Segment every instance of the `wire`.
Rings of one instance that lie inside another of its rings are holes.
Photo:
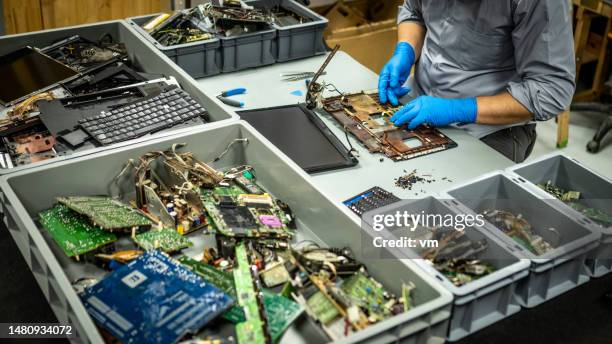
[[[248,138],[242,138],[240,139],[235,139],[230,142],[227,146],[226,148],[221,154],[211,161],[208,163],[213,163],[219,161],[222,157],[226,155],[234,144],[238,142],[244,142],[242,143],[248,144],[249,142]]]

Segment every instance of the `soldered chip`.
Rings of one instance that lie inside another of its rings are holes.
[[[113,234],[91,224],[88,219],[82,216],[63,205],[59,204],[53,208],[39,214],[40,223],[51,235],[53,239],[67,256],[73,257],[93,251],[101,247],[116,241],[117,237]]]
[[[74,196],[70,197],[58,197],[57,201],[78,213],[88,217],[93,224],[107,230],[123,230],[141,227],[149,227],[153,224],[149,219],[137,210],[121,202],[108,197],[99,197]]]
[[[185,248],[193,246],[193,243],[187,238],[181,235],[175,229],[163,229],[159,230],[151,230],[147,232],[135,235],[133,239],[138,246],[145,250],[159,249],[167,253],[175,252]]]
[[[132,262],[119,268],[94,285],[86,289],[81,297],[86,310],[98,324],[109,332],[119,341],[125,344],[146,343],[175,343],[189,333],[194,334],[212,320],[220,315],[233,304],[229,296],[162,252],[158,251],[148,251]]]

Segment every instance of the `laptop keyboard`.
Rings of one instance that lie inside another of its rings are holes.
[[[178,88],[174,88],[163,92],[156,96],[136,103],[108,111],[104,111],[99,115],[80,120],[78,125],[82,128],[98,142],[102,145],[107,145],[140,137],[163,129],[172,127],[189,120],[206,115],[206,110],[202,107],[184,91]]]

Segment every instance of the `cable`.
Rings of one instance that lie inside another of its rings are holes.
[[[227,146],[226,148],[221,154],[211,161],[208,163],[213,163],[218,161],[226,154],[227,154],[233,145],[238,142],[243,142],[246,144],[248,144],[249,143],[248,138],[242,138],[240,139],[235,139],[230,142]]]

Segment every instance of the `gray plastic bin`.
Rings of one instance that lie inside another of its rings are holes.
[[[13,35],[0,37],[0,56],[28,45],[39,47],[44,47],[58,40],[77,34],[91,40],[98,40],[103,33],[108,33],[117,41],[124,42],[131,60],[143,71],[149,73],[175,77],[183,89],[187,92],[209,112],[210,121],[214,122],[218,121],[235,120],[237,115],[226,112],[219,105],[200,90],[196,81],[173,63],[165,56],[153,48],[138,34],[134,31],[123,21],[110,21],[98,23]],[[52,163],[64,159],[79,156],[134,143],[148,140],[153,137],[166,135],[190,129],[194,126],[179,126],[175,128],[121,143],[104,147],[96,147],[91,144],[86,144],[77,151],[68,155],[9,169],[0,169],[0,174],[12,173],[19,170]]]
[[[481,278],[459,287],[455,286],[445,275],[434,268],[431,263],[420,258],[421,248],[403,250],[403,257],[407,257],[422,269],[437,280],[440,284],[454,295],[453,307],[448,334],[448,341],[456,341],[520,311],[521,307],[515,296],[515,291],[519,281],[527,277],[530,264],[527,260],[521,259],[515,254],[516,250],[514,246],[507,243],[486,231],[482,231],[476,228],[465,228],[465,235],[473,241],[487,240],[488,246],[486,250],[479,254],[479,259],[492,265],[496,271]],[[363,221],[372,225],[372,214],[395,214],[398,210],[401,213],[418,214],[455,215],[452,204],[447,196],[442,195],[436,198],[430,197],[417,200],[405,200],[376,210],[376,211],[364,214]],[[401,236],[414,238],[417,232],[407,233]]]
[[[563,212],[576,212],[575,210],[538,187],[534,184],[545,183],[549,181],[567,190],[579,191],[584,199],[582,203],[588,206],[596,208],[608,214],[612,214],[612,181],[589,169],[580,162],[561,153],[556,153],[542,157],[535,161],[510,168],[508,171],[519,176],[518,181],[530,187],[536,193],[541,194],[543,198],[549,198],[553,204],[558,205]],[[602,233],[601,245],[587,256],[587,265],[592,277],[600,277],[612,271],[612,226],[606,228],[594,223],[592,227]]]
[[[310,239],[333,246],[350,247],[360,259],[360,227],[349,216],[349,211],[333,203],[316,188],[305,173],[252,128],[243,122],[202,127],[200,131],[161,138],[81,158],[23,171],[1,178],[2,200],[6,208],[5,223],[60,322],[74,324],[76,336],[74,342],[102,343],[102,338],[69,282],[84,275],[99,276],[101,271],[92,265],[75,262],[67,258],[37,225],[35,221],[39,212],[52,206],[57,196],[83,194],[108,194],[108,186],[127,161],[153,150],[166,149],[176,142],[187,143],[187,148],[204,161],[212,161],[236,139],[248,138],[248,143],[234,143],[225,156],[214,164],[218,168],[243,164],[250,164],[256,169],[259,182],[273,194],[291,206],[298,220],[298,240]],[[370,272],[393,292],[400,293],[400,279],[415,282],[417,289],[414,296],[417,307],[344,339],[342,343],[442,343],[448,327],[452,296],[429,276],[421,273],[418,267],[410,262],[405,264],[398,260],[373,261],[365,260]],[[315,343],[326,341],[321,333],[304,321],[298,321],[284,336],[282,343]],[[189,237],[196,243],[186,253],[192,256],[201,253],[203,237],[199,232]]]
[[[517,292],[521,305],[529,308],[534,307],[588,281],[589,275],[585,265],[587,254],[599,245],[601,234],[593,230],[584,218],[560,211],[551,204],[522,186],[517,180],[500,172],[494,172],[452,189],[448,194],[457,200],[452,202],[460,212],[471,212],[479,214],[488,209],[499,209],[522,215],[533,227],[536,233],[551,241],[555,239],[559,240],[556,248],[542,255],[538,256],[525,249],[493,225],[489,226],[491,232],[516,248],[518,257],[531,259],[530,275],[518,283]],[[552,233],[542,229],[553,227],[560,234],[560,238],[554,237]]]
[[[258,8],[264,3],[269,4],[271,3],[280,5],[284,9],[297,14],[303,17],[311,19],[310,22],[288,26],[282,26],[275,23],[274,26],[277,31],[277,36],[274,42],[273,50],[275,58],[277,62],[282,62],[324,54],[327,50],[323,37],[323,33],[328,24],[328,19],[320,15],[299,3],[293,0],[252,0],[246,2]]]
[[[134,17],[126,19],[129,25],[133,27],[136,31],[190,75],[195,78],[200,78],[215,75],[221,73],[221,60],[220,41],[216,37],[208,40],[169,46],[165,46],[156,41],[153,37],[144,30],[142,26],[151,19],[156,17],[158,14],[153,15],[149,15]]]
[[[222,72],[233,72],[255,67],[265,66],[276,63],[272,50],[273,42],[276,36],[276,30],[272,28],[264,30],[232,37],[220,37],[222,61]]]

